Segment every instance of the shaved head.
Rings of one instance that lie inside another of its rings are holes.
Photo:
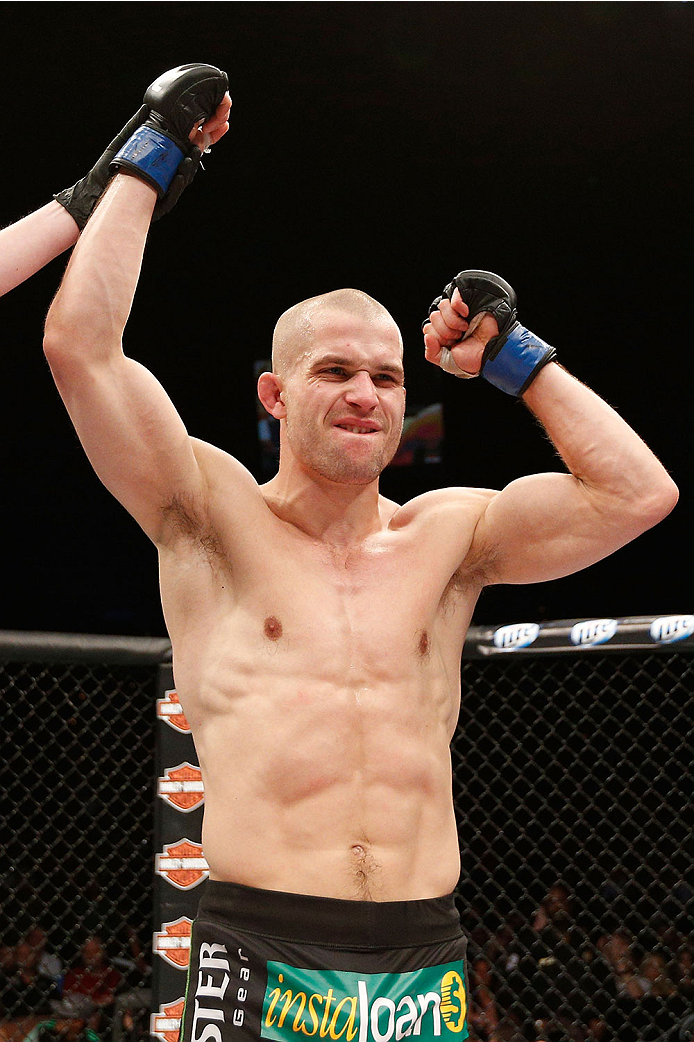
[[[307,352],[314,342],[317,320],[329,311],[351,314],[368,322],[396,324],[387,309],[372,297],[360,290],[347,288],[333,291],[301,301],[283,313],[280,317],[274,330],[272,348],[272,367],[274,373],[284,376],[291,368],[295,361]]]

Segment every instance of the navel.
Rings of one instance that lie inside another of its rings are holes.
[[[269,640],[276,641],[280,639],[282,635],[282,626],[280,621],[274,616],[270,616],[265,619],[264,626],[264,634]]]
[[[422,658],[428,655],[430,648],[430,639],[425,629],[421,634],[419,641],[418,648],[419,653]]]

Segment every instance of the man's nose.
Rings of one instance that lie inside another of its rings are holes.
[[[378,398],[375,386],[369,373],[362,371],[357,371],[347,383],[345,395],[346,400],[351,404],[357,405],[362,408],[374,408],[378,403]]]

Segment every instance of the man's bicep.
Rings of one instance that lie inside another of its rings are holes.
[[[608,509],[603,509],[601,497],[570,474],[544,473],[525,477],[512,482],[490,500],[477,526],[471,552],[488,562],[487,574],[491,583],[530,583],[546,581],[568,575],[600,560],[628,542],[637,532],[628,531],[623,522],[615,525]]]
[[[86,366],[54,368],[54,378],[82,445],[95,471],[102,482],[133,516],[152,540],[159,543],[164,533],[168,506],[178,498],[194,499],[202,495],[202,476],[185,426],[164,389],[150,372],[135,360],[119,355],[115,359]]]

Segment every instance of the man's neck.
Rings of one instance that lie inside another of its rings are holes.
[[[366,485],[353,485],[334,482],[312,473],[289,473],[281,467],[279,473],[260,489],[268,505],[280,519],[293,525],[311,537],[333,546],[348,546],[360,544],[369,536],[381,530],[389,519],[383,516],[383,502],[379,494],[378,479]]]

